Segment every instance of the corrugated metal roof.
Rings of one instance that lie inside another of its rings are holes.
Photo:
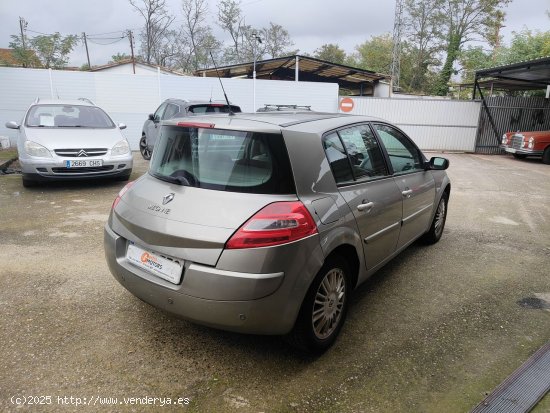
[[[493,83],[494,87],[509,89],[529,89],[545,87],[550,83],[550,56],[538,59],[511,64],[492,68],[484,69],[476,71],[476,79],[479,84],[481,79],[493,78],[489,80],[483,83],[489,84]]]
[[[297,58],[299,70],[299,80],[302,81],[339,83],[340,88],[348,91],[353,94],[372,94],[373,85],[381,80],[389,79],[390,76],[363,69],[337,64],[306,56],[295,55],[279,58],[256,61],[256,78],[260,79],[283,80],[294,80]],[[254,62],[239,64],[216,68],[201,69],[195,72],[196,76],[215,77],[219,76],[226,78],[241,77],[252,78]]]

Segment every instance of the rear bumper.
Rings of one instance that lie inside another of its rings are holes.
[[[191,263],[185,263],[183,281],[178,285],[172,284],[146,272],[128,262],[125,257],[127,245],[127,240],[113,232],[107,223],[104,232],[105,256],[111,272],[120,284],[138,298],[156,307],[196,323],[231,331],[255,334],[286,334],[292,329],[305,295],[313,278],[321,267],[323,259],[317,235],[300,241],[299,250],[306,250],[304,254],[296,254],[296,258],[280,263],[282,271],[259,273],[232,271]],[[298,266],[301,271],[288,271]],[[308,256],[307,261],[302,258]]]

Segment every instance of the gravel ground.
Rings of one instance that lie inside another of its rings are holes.
[[[448,172],[453,184],[446,230],[440,243],[430,247],[413,245],[378,273],[355,293],[348,320],[335,346],[320,358],[301,356],[279,338],[241,335],[206,328],[173,318],[133,297],[110,276],[103,254],[102,231],[113,200],[123,183],[112,182],[59,184],[23,189],[20,175],[0,175],[0,371],[0,411],[149,411],[155,402],[155,411],[322,412],[462,412],[471,409],[525,360],[550,339],[550,309],[529,308],[529,304],[550,302],[550,167],[537,160],[517,161],[510,157],[446,154],[452,163]],[[148,164],[135,154],[135,177],[145,172]],[[534,411],[550,411],[550,395]],[[26,401],[22,408],[14,403]]]

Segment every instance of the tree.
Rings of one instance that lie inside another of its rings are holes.
[[[520,32],[513,32],[513,36],[511,42],[510,47],[504,50],[501,58],[505,63],[515,63],[521,61],[531,60],[548,56],[550,56],[550,31],[542,32],[525,29]]]
[[[56,33],[49,35],[40,35],[28,40],[29,47],[38,59],[43,67],[48,68],[62,68],[66,66],[68,62],[68,56],[72,51],[78,42],[78,36],[74,35],[61,36],[57,31]]]
[[[371,39],[366,41],[363,43],[356,46],[356,53],[347,61],[350,65],[384,74],[390,74],[393,44],[391,33],[385,33],[378,36],[371,36]]]
[[[289,49],[290,47],[294,45],[287,30],[280,25],[270,22],[269,27],[263,30],[265,46],[265,52],[270,58],[274,58],[286,55],[293,54]]]
[[[441,49],[441,24],[444,17],[441,11],[444,0],[434,0],[427,2],[424,0],[405,0],[404,6],[405,16],[404,31],[406,35],[411,61],[411,77],[408,85],[409,91],[422,92],[426,92],[428,85],[428,81],[430,68],[439,64],[439,60],[435,57]]]
[[[16,35],[11,35],[12,40],[9,44],[9,46],[12,50],[12,57],[15,62],[19,65],[32,68],[35,67],[41,67],[42,65],[40,61],[33,50],[29,48],[31,46],[29,45],[25,48],[23,48],[23,43],[21,37]]]
[[[486,40],[494,32],[495,26],[500,25],[502,21],[503,15],[500,9],[512,0],[448,0],[442,4],[442,12],[445,17],[443,22],[445,31],[446,43],[446,57],[445,62],[441,71],[437,87],[437,93],[445,96],[448,92],[448,83],[454,71],[454,65],[464,44],[469,41],[476,39],[477,35]]]
[[[240,2],[233,0],[221,0],[218,4],[218,25],[231,36],[232,46],[225,54],[226,61],[229,63],[233,62],[236,63],[240,61],[240,46],[242,42],[243,28],[243,22],[244,20],[240,6]]]
[[[315,58],[331,62],[337,64],[344,64],[346,57],[346,52],[342,49],[336,44],[324,44],[319,48],[315,50],[313,55]]]
[[[182,3],[183,18],[184,22],[182,28],[182,32],[186,39],[190,47],[189,56],[189,60],[193,70],[198,70],[200,61],[204,59],[204,55],[208,56],[207,48],[212,47],[213,37],[210,27],[203,25],[209,8],[206,0],[183,0]]]
[[[129,0],[129,3],[141,14],[145,21],[145,25],[140,34],[142,41],[142,49],[143,57],[147,63],[151,63],[156,49],[160,49],[167,33],[175,17],[169,16],[166,6],[166,0]]]
[[[469,46],[458,54],[458,61],[461,67],[461,83],[470,82],[474,80],[476,71],[482,69],[487,68],[493,65],[490,52],[485,51],[482,46]]]

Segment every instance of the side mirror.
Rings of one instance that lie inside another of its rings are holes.
[[[446,170],[449,166],[449,160],[445,158],[439,157],[432,157],[429,162],[426,163],[426,169],[431,170]]]
[[[21,126],[14,121],[8,121],[10,122],[6,122],[5,127],[11,129],[19,129],[20,127]]]
[[[148,116],[148,120],[155,121],[155,119],[154,114],[149,114]]]
[[[127,125],[123,123],[119,123],[118,126],[119,129],[122,130],[127,128]]]

